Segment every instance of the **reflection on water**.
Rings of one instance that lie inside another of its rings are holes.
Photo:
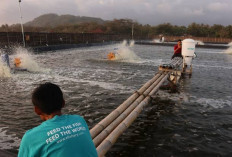
[[[39,70],[31,72],[18,72],[7,78],[3,77],[0,78],[0,117],[1,121],[0,126],[0,149],[6,149],[10,151],[17,152],[20,141],[25,131],[41,123],[38,117],[34,114],[30,98],[32,90],[40,83],[50,81],[61,86],[64,93],[67,105],[64,109],[64,114],[78,114],[84,116],[89,126],[92,127],[107,115],[152,77],[158,70],[158,65],[165,62],[169,61],[172,55],[172,47],[147,46],[135,45],[127,48],[140,58],[132,62],[128,60],[112,62],[106,59],[107,54],[116,47],[120,47],[122,45],[111,45],[109,46],[82,48],[55,52],[43,53],[35,55],[22,50],[26,54],[31,57],[35,66],[46,70]],[[159,91],[157,96],[145,109],[139,117],[119,139],[106,156],[214,156],[227,156],[231,155],[232,134],[231,116],[232,68],[232,64],[228,59],[228,55],[218,50],[211,50],[197,48],[198,57],[194,61],[192,78],[187,77],[180,82],[180,93],[168,93],[168,91]],[[10,56],[11,61],[16,54]]]

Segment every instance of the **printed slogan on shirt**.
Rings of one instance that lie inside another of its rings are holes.
[[[75,123],[68,125],[53,129],[47,132],[47,136],[50,137],[46,139],[46,143],[48,144],[53,142],[56,141],[58,142],[56,143],[59,143],[65,140],[67,140],[81,135],[85,133],[82,131],[86,131],[86,128],[79,122],[80,123]]]

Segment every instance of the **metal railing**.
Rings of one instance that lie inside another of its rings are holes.
[[[183,40],[184,39],[189,38],[193,39],[197,41],[201,41],[207,43],[228,43],[232,42],[232,38],[224,38],[208,37],[201,37],[185,36],[164,36],[166,42],[177,41],[179,39]],[[162,37],[158,36],[155,36],[152,38],[156,39],[160,39]]]
[[[71,44],[92,43],[97,43],[113,41],[120,41],[125,39],[127,40],[131,38],[131,36],[129,35],[112,34],[96,33],[43,33],[29,32],[25,32],[25,43],[26,47],[43,46],[54,45]],[[0,47],[19,45],[23,45],[22,37],[22,33],[20,32],[0,32]]]
[[[37,32],[25,32],[25,46],[27,47],[44,46],[53,45],[72,44],[93,43],[97,43],[114,41],[131,40],[131,35],[116,34],[96,33],[51,33],[43,32],[45,33]],[[7,47],[20,45],[23,46],[22,33],[20,32],[0,32],[0,47]],[[220,43],[228,43],[232,42],[232,38],[218,38],[204,37],[180,36],[182,37],[174,36],[164,36],[165,40],[165,41],[169,42],[170,41],[176,41],[179,39],[192,38],[190,39],[198,40],[203,42]],[[135,35],[137,36],[133,36],[134,40],[149,40],[158,39],[161,37],[159,36],[141,36]]]

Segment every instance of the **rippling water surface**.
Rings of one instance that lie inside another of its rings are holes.
[[[123,53],[128,53],[128,56],[122,60],[110,61],[106,59],[108,53],[116,47],[120,47],[122,45],[111,45],[109,46],[103,46],[82,48],[37,54],[30,54],[30,59],[37,63],[40,69],[32,72],[18,72],[8,77],[0,77],[0,149],[17,152],[22,137],[25,131],[40,124],[41,122],[38,116],[34,115],[32,104],[30,99],[32,90],[39,84],[43,82],[49,81],[60,85],[64,93],[66,101],[65,114],[78,114],[84,116],[88,124],[91,128],[125,100],[136,90],[153,77],[158,70],[158,65],[169,61],[172,54],[172,47],[166,47],[137,45],[125,48]],[[203,49],[197,48],[198,57],[193,62],[193,74],[191,78],[186,77],[180,81],[179,93],[170,93],[167,91],[159,91],[156,97],[145,109],[139,117],[120,138],[107,154],[108,157],[121,156],[139,156],[143,157],[158,156],[232,156],[232,63],[232,55],[225,53],[219,49]],[[136,54],[136,57],[130,58],[130,53]],[[11,55],[11,60],[15,55]]]

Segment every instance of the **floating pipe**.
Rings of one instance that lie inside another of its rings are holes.
[[[117,109],[110,113],[110,115],[108,116],[99,123],[92,129],[90,131],[93,138],[94,143],[97,148],[97,152],[100,157],[105,155],[106,153],[113,145],[119,137],[131,124],[138,116],[139,114],[143,109],[149,102],[151,100],[151,96],[158,91],[159,88],[162,84],[167,78],[171,72],[166,73],[165,71],[163,74],[158,73],[149,81],[142,87],[124,102]],[[182,59],[180,57],[178,58],[174,58],[170,63],[172,68],[176,68],[182,63]],[[166,66],[167,64],[163,65]],[[110,119],[105,119],[108,118]]]
[[[174,57],[176,58],[172,59],[170,63],[161,65],[162,68],[168,68],[172,69],[175,67],[173,65],[177,63],[180,59],[180,57]]]
[[[177,62],[178,64],[179,58],[176,57],[176,59],[173,63],[174,66]]]
[[[160,76],[159,72],[157,76],[156,74],[154,78],[149,81],[142,87],[140,89],[137,93],[135,93],[124,102],[115,110],[112,112],[100,122],[93,128],[90,130],[92,138],[93,138],[99,133],[109,124],[125,110],[139,95],[139,93],[141,93],[148,88],[148,87],[156,78]]]
[[[116,109],[110,113],[110,114],[97,124],[90,130],[91,137],[94,138],[105,128],[115,119],[132,103],[139,97],[139,94],[142,94],[158,77],[163,73],[161,72],[162,73],[157,73],[151,80],[146,83],[136,92],[125,101]]]
[[[176,67],[180,66],[183,62],[182,59],[178,60],[174,65]]]
[[[181,62],[182,64],[183,60],[181,57],[179,57],[176,63],[180,63]]]
[[[119,116],[110,124],[98,135],[93,139],[93,141],[96,147],[113,131],[114,128],[118,126],[118,124],[124,120],[133,110],[139,103],[143,101],[146,96],[154,89],[157,85],[166,75],[165,73],[158,78],[157,79],[145,92],[141,95]]]
[[[180,66],[178,65],[182,63],[182,59],[180,57],[176,59],[174,63],[173,61],[172,68],[176,68],[178,66]]]
[[[177,58],[175,58],[173,59],[167,63],[165,64],[160,65],[160,67],[164,68],[168,67],[176,62]]]
[[[168,75],[167,73],[158,84],[149,94],[132,112],[119,124],[97,148],[98,155],[99,157],[103,157],[107,152],[113,145],[119,137],[132,123],[138,116],[139,114],[143,109],[149,102],[151,100],[151,96],[156,92],[158,91],[159,86],[161,86],[163,82],[167,79]]]

